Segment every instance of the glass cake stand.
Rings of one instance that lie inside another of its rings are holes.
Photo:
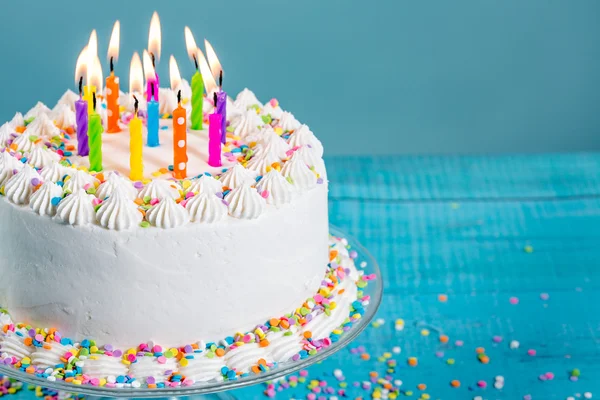
[[[0,374],[16,379],[20,381],[55,390],[85,395],[86,399],[115,398],[159,398],[172,399],[178,397],[193,397],[193,400],[221,399],[226,400],[236,400],[235,396],[226,392],[235,389],[270,381],[308,367],[330,356],[350,343],[367,327],[374,316],[381,302],[383,291],[383,286],[379,266],[371,254],[355,239],[337,227],[330,225],[330,233],[337,237],[346,238],[351,248],[357,252],[358,256],[355,260],[357,270],[362,270],[367,274],[375,274],[377,278],[369,282],[368,286],[363,289],[364,295],[370,295],[370,301],[361,319],[353,324],[349,330],[342,335],[338,341],[323,349],[316,354],[301,360],[279,363],[277,367],[263,373],[231,381],[201,383],[187,387],[165,388],[150,389],[146,388],[109,388],[84,385],[78,386],[62,381],[53,382],[0,364]],[[368,263],[363,269],[360,265],[364,262]]]

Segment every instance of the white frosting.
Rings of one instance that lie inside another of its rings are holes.
[[[291,112],[283,111],[279,119],[279,124],[285,132],[286,131],[292,131],[298,129],[301,125]]]
[[[23,204],[27,204],[34,188],[32,181],[36,178],[41,184],[41,177],[35,169],[29,165],[25,165],[20,171],[9,179],[5,186],[5,195],[8,200],[16,204],[22,205]]]
[[[302,339],[299,334],[298,330],[295,326],[291,326],[289,330],[283,330],[279,332],[269,332],[266,337],[270,344],[268,348],[270,355],[274,361],[279,363],[289,361],[292,357],[300,352],[303,348]]]
[[[51,111],[46,105],[41,102],[39,102],[33,107],[25,114],[24,119],[27,120],[33,117],[34,118],[38,118],[39,116],[44,115],[48,116],[48,115]]]
[[[212,194],[214,194],[222,192],[222,187],[221,182],[210,176],[205,175],[201,175],[200,177],[195,179],[191,181],[191,184],[186,191],[187,192],[199,193],[202,192]]]
[[[0,186],[4,185],[14,174],[22,169],[24,165],[22,162],[9,153],[6,149],[4,152],[0,153]]]
[[[270,151],[277,155],[281,159],[287,158],[287,153],[291,148],[289,144],[282,138],[268,125],[262,132],[261,138],[258,144],[254,150],[256,154],[260,154],[264,151]]]
[[[88,173],[82,170],[76,170],[72,168],[67,168],[66,172],[70,178],[65,178],[64,189],[66,191],[74,192],[76,188],[77,189],[85,189],[87,190],[86,186],[91,185],[88,187],[94,187],[98,180]]]
[[[294,153],[296,155],[302,159],[309,167],[314,168],[317,173],[322,176],[325,171],[325,165],[323,159],[319,157],[317,151],[313,148],[308,145],[304,145]]]
[[[245,109],[238,108],[232,98],[228,96],[226,101],[227,105],[226,107],[227,121],[231,121],[238,118],[245,110]]]
[[[264,199],[259,195],[256,189],[247,184],[240,185],[234,189],[227,195],[226,200],[229,204],[228,209],[230,215],[235,218],[246,219],[256,219],[265,211],[266,203]]]
[[[166,197],[146,212],[146,218],[152,225],[159,228],[168,229],[175,228],[184,225],[190,221],[190,216],[187,210],[182,206],[178,204],[171,197]]]
[[[7,146],[8,141],[11,141],[13,137],[12,134],[16,132],[9,122],[7,122],[0,126],[0,147],[3,147]]]
[[[233,189],[241,185],[248,184],[254,184],[255,182],[253,173],[245,168],[240,164],[236,164],[223,174],[220,176],[219,181],[223,187]]]
[[[67,173],[68,169],[61,165],[60,163],[54,162],[47,166],[42,169],[40,175],[44,181],[48,181],[57,182],[63,179],[63,178]]]
[[[139,225],[143,218],[141,213],[138,209],[136,204],[128,197],[124,190],[116,188],[111,195],[101,206],[98,210],[96,216],[100,225],[106,228],[116,230],[129,230]]]
[[[293,147],[299,147],[305,145],[310,145],[316,152],[319,158],[323,156],[323,147],[321,143],[312,132],[307,125],[302,125],[292,133],[288,141],[289,144]]]
[[[126,376],[129,370],[127,366],[123,364],[120,358],[103,354],[93,354],[88,356],[83,362],[82,370],[83,374],[87,375],[92,378],[102,379],[111,376]]]
[[[14,139],[13,144],[16,145],[16,150],[19,151],[25,152],[29,152],[33,149],[35,145],[34,141],[31,140],[30,135],[26,132],[24,133],[19,135]]]
[[[28,336],[27,330],[21,328],[20,332],[25,336],[19,336],[14,332],[10,331],[3,333],[0,329],[0,355],[6,355],[11,357],[15,357],[20,360],[25,357],[30,356],[33,350],[32,346],[26,346],[23,341],[24,337]]]
[[[47,114],[40,114],[35,120],[28,125],[23,135],[32,136],[36,136],[48,139],[60,135],[60,130],[55,126],[53,121],[49,118]]]
[[[62,188],[51,180],[43,183],[41,187],[31,196],[30,203],[31,208],[38,214],[44,216],[53,216],[56,212],[56,207],[52,203],[52,199],[56,197],[62,198],[63,192]]]
[[[173,181],[153,180],[144,187],[139,193],[137,197],[140,198],[149,197],[152,199],[156,198],[160,200],[169,197],[173,199],[177,199],[181,197],[179,184]]]
[[[167,114],[171,114],[176,109],[178,105],[177,101],[176,92],[175,92],[169,88],[159,88],[159,114],[162,115]]]
[[[36,367],[40,367],[44,369],[49,368],[53,368],[57,365],[64,365],[64,362],[60,360],[64,355],[72,346],[64,346],[57,342],[46,343],[51,347],[48,350],[43,347],[37,347],[35,351],[31,355],[32,364],[36,365]]]
[[[267,102],[262,109],[261,112],[262,115],[269,115],[274,119],[280,119],[283,113],[283,111],[279,105],[277,107],[273,107],[271,103],[272,102]]]
[[[51,117],[58,126],[65,128],[70,127],[74,127],[76,124],[76,115],[73,109],[69,105],[65,104],[59,104],[52,110]]]
[[[161,364],[153,357],[139,357],[136,362],[132,363],[129,369],[130,375],[144,382],[147,377],[153,377],[157,383],[164,382],[166,378],[165,373],[168,371],[175,371],[177,368],[177,364],[175,358],[168,358],[165,363]]]
[[[272,205],[279,207],[292,201],[293,192],[293,188],[286,178],[283,177],[279,171],[272,169],[258,182],[257,189],[259,193],[267,192],[266,203]]]
[[[11,125],[13,129],[24,126],[24,119],[23,115],[19,112],[15,113],[15,114],[10,122],[10,126]]]
[[[127,196],[132,200],[136,199],[137,194],[137,190],[133,186],[130,180],[118,174],[113,172],[113,173],[108,174],[106,180],[98,188],[96,192],[96,196],[100,199],[104,199],[112,194],[114,190],[118,188],[122,189]]]
[[[241,110],[245,110],[253,106],[257,105],[258,107],[262,107],[262,104],[258,100],[252,91],[246,88],[238,94],[234,103],[237,108]]]
[[[313,171],[308,167],[301,156],[294,154],[290,161],[286,162],[282,170],[283,177],[290,179],[295,188],[303,190],[309,190],[313,188],[317,185],[317,178]]]
[[[225,361],[223,357],[214,356],[210,358],[205,355],[208,353],[194,354],[192,359],[187,359],[188,363],[186,367],[180,367],[179,371],[185,376],[192,379],[196,382],[205,382],[213,380],[222,380],[221,369],[225,365]]]
[[[249,136],[256,135],[260,131],[260,127],[264,124],[262,120],[253,108],[245,111],[238,117],[233,120],[232,125],[234,128],[234,135],[238,136],[242,138],[246,138]]]
[[[49,149],[43,145],[36,145],[27,156],[27,163],[39,169],[44,168],[58,162],[60,160],[60,156],[55,152]]]
[[[61,97],[57,102],[57,106],[62,105],[66,105],[71,111],[75,112],[75,102],[79,100],[79,96],[74,92],[72,90],[68,89]],[[55,109],[57,108],[56,106]]]
[[[186,203],[186,208],[188,211],[192,222],[211,223],[217,222],[227,215],[227,206],[224,204],[222,199],[213,194],[204,192],[201,192],[189,199]]]
[[[257,365],[259,360],[263,359],[268,363],[272,363],[272,359],[266,347],[261,347],[256,343],[248,343],[236,348],[232,349],[224,356],[228,367],[237,371],[248,372],[252,366]]]
[[[255,172],[261,175],[265,174],[268,168],[270,168],[274,163],[278,163],[280,160],[275,149],[272,146],[267,149],[262,151],[251,158],[247,165],[247,169]]]
[[[93,223],[95,220],[95,214],[94,207],[92,203],[95,197],[86,193],[86,191],[82,189],[76,189],[74,192],[66,197],[59,203],[56,214],[56,219],[66,224],[75,225],[87,225]]]

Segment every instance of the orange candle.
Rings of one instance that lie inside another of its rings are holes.
[[[172,115],[173,127],[173,141],[174,155],[173,174],[176,179],[185,179],[187,175],[187,164],[188,160],[187,153],[187,120],[186,122],[187,115],[186,111],[181,105],[181,91],[179,91],[177,96],[178,102],[178,107],[174,110]]]
[[[120,114],[119,109],[119,78],[114,75],[114,62],[117,60],[119,52],[120,32],[120,25],[119,21],[116,21],[113,28],[108,51],[108,57],[110,61],[110,74],[106,80],[107,119],[107,133],[115,133],[120,132],[119,121]]]

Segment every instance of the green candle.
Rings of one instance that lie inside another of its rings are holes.
[[[88,129],[89,149],[89,162],[90,166],[89,170],[92,171],[99,172],[103,170],[102,163],[102,138],[103,128],[100,116],[96,111],[96,99],[94,94],[93,103],[93,112],[89,117]]]
[[[192,96],[191,129],[196,130],[201,130],[203,126],[203,102],[204,84],[203,77],[197,69],[191,80]]]

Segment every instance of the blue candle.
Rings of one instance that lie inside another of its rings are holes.
[[[147,138],[147,145],[150,147],[155,147],[160,145],[159,140],[159,101],[152,100],[148,101],[147,108],[147,127],[148,131]],[[155,92],[154,86],[152,84],[151,91],[151,97],[154,98]]]

